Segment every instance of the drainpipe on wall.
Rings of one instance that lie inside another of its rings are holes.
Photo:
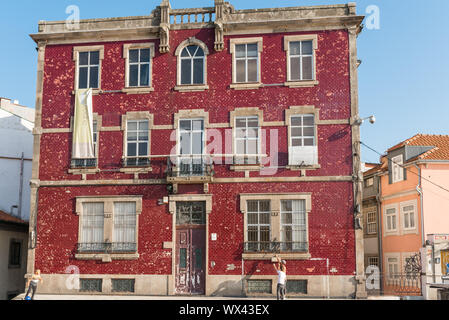
[[[419,183],[416,187],[416,191],[417,191],[420,197],[420,211],[421,229],[421,233],[422,243],[421,248],[426,247],[425,237],[424,230],[424,220],[423,203],[423,199],[422,182],[421,169],[415,162],[414,165],[418,170]],[[427,276],[422,274],[421,279],[421,289],[424,296],[426,296],[427,290]],[[432,254],[432,272],[434,275],[435,271],[435,268],[433,256],[433,251]],[[421,261],[421,264],[426,263],[428,263],[425,261]]]
[[[378,226],[377,224],[378,231],[377,229],[378,235],[378,239],[379,265],[379,271],[381,275],[383,272],[383,250],[382,243],[383,245],[382,238],[382,224],[381,217],[382,213],[381,196],[382,192],[381,177],[377,175],[378,185],[378,193],[376,196],[377,204],[377,208],[378,214],[377,218]],[[380,289],[382,293],[383,291],[383,281],[380,281]]]
[[[24,167],[24,154],[22,151],[21,159],[20,172],[19,191],[19,196],[18,211],[18,215],[19,219],[22,219],[22,207],[23,189],[23,185]]]

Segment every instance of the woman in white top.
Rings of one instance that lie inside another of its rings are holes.
[[[284,260],[281,261],[279,257],[274,257],[277,258],[277,264],[273,263],[273,266],[276,271],[278,275],[277,292],[277,300],[285,300],[286,288],[286,261]]]
[[[32,289],[32,293],[31,300],[35,299],[34,298],[35,293],[37,290],[37,286],[39,282],[43,282],[43,281],[40,274],[40,270],[36,270],[32,277],[30,278],[28,278],[27,284],[28,288],[27,292],[25,296],[28,297]]]

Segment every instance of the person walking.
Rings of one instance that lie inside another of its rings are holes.
[[[39,283],[40,281],[42,284],[43,280],[40,274],[40,270],[36,270],[32,277],[27,279],[27,285],[28,289],[26,294],[25,297],[29,297],[30,292],[32,291],[31,301],[32,300],[34,300],[34,296],[37,290],[37,286]]]
[[[286,277],[287,279],[286,273],[287,271],[286,266],[286,261],[281,259],[277,256],[274,257],[277,258],[277,264],[273,262],[273,266],[276,271],[278,275],[277,292],[277,300],[285,300],[286,290]]]

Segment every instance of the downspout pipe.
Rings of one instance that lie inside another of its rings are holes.
[[[418,169],[419,182],[416,188],[416,190],[418,193],[420,197],[420,211],[421,229],[422,247],[424,247],[426,243],[425,239],[424,228],[424,219],[423,204],[423,200],[422,181],[422,174],[421,176],[422,171],[420,167],[416,164],[413,165]]]

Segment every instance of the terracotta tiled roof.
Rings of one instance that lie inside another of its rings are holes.
[[[411,138],[404,141],[396,145],[388,150],[388,152],[395,150],[406,145],[411,146],[426,146],[435,147],[430,150],[416,157],[412,160],[422,159],[429,160],[449,160],[449,135],[433,135],[417,134]]]
[[[374,164],[376,165],[363,173],[364,176],[368,176],[381,170],[382,168],[382,164]]]
[[[6,213],[2,211],[0,211],[0,222],[4,222],[9,223],[26,225],[29,223],[25,221]]]

